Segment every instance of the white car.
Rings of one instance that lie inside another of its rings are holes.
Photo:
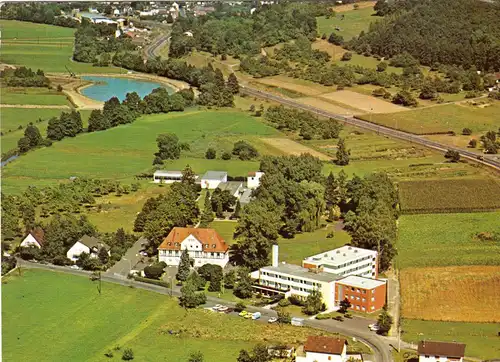
[[[368,326],[371,331],[378,331],[379,329],[378,325],[376,324],[371,324]]]
[[[276,323],[278,320],[278,318],[274,317],[272,317],[268,319],[268,323]]]
[[[73,269],[78,270],[81,268],[76,265],[72,265],[70,268]]]
[[[212,308],[212,309],[217,311],[221,308],[225,306],[218,304],[217,304],[213,307]]]
[[[217,312],[222,312],[222,313],[227,311],[229,308],[226,306],[220,306],[217,310],[219,311]]]

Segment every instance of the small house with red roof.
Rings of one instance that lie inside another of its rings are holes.
[[[418,346],[419,362],[461,362],[464,360],[465,352],[466,345],[462,343],[452,342],[430,341],[424,341],[419,342]]]
[[[40,227],[36,227],[24,238],[20,245],[22,247],[36,247],[40,249],[43,246],[44,242],[44,230]]]
[[[183,250],[187,249],[189,256],[194,262],[194,267],[200,267],[206,264],[215,264],[224,268],[229,260],[229,247],[224,240],[214,229],[202,228],[194,228],[174,227],[158,248],[158,254],[159,262],[164,262],[169,266],[178,266],[179,264],[181,255]]]
[[[296,358],[296,362],[346,362],[348,358],[347,353],[347,343],[346,339],[338,337],[314,336],[309,336],[303,348],[303,351]]]

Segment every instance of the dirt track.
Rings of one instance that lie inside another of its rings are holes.
[[[70,109],[70,107],[65,105],[41,105],[21,104],[2,104],[1,103],[0,108],[21,108],[34,109],[38,108],[49,109]]]

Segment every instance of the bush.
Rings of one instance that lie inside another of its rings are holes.
[[[259,154],[256,148],[250,144],[244,141],[239,141],[234,144],[232,154],[237,155],[240,159],[241,160],[250,160],[259,156]]]
[[[331,231],[326,235],[326,238],[333,238],[334,237],[334,233],[335,232]]]
[[[48,139],[44,139],[42,142],[42,146],[48,147],[52,146],[53,143],[52,140]]]
[[[293,295],[291,295],[288,299],[291,304],[298,306],[304,306],[305,304],[304,302],[297,297]]]
[[[134,354],[131,348],[127,348],[123,351],[122,360],[133,360],[134,358]]]
[[[468,147],[471,148],[476,148],[477,146],[477,140],[475,139],[471,139],[469,142]]]
[[[235,311],[239,313],[239,312],[243,311],[246,307],[246,305],[242,302],[238,302],[235,306]]]
[[[352,59],[352,54],[351,52],[347,52],[343,54],[341,60],[344,61],[348,61]]]
[[[215,159],[216,157],[216,150],[212,148],[208,148],[205,154],[205,158],[208,159]]]
[[[222,153],[221,158],[221,159],[226,160],[230,160],[231,158],[231,153],[230,153],[226,151]]]
[[[167,288],[170,288],[171,286],[169,282],[167,282],[155,279],[151,279],[138,276],[135,276],[132,278],[136,281],[147,283],[160,286]]]
[[[159,279],[163,273],[164,271],[165,266],[163,264],[157,263],[152,265],[145,267],[144,272],[147,278],[154,279]]]
[[[286,299],[283,299],[278,302],[278,306],[282,307],[286,307],[292,304],[291,303],[290,301]]]
[[[460,155],[458,151],[450,150],[449,150],[445,153],[444,157],[450,160],[450,162],[454,162],[455,163],[459,161],[460,159]]]
[[[386,70],[388,66],[388,64],[387,63],[382,61],[383,62],[378,63],[377,66],[377,70],[378,72],[382,72]]]
[[[329,314],[327,313],[325,314],[320,314],[316,315],[315,319],[320,320],[332,319],[331,318],[333,317]]]
[[[60,85],[58,85],[57,88],[57,92],[62,92],[63,90],[62,86]]]
[[[469,128],[463,128],[462,133],[462,135],[470,135],[472,134],[472,130]]]
[[[112,358],[114,355],[112,351],[113,350],[109,350],[105,353],[104,354],[105,356],[109,358]]]

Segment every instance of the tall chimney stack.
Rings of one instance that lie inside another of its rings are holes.
[[[277,244],[273,244],[272,247],[272,265],[273,267],[277,267],[279,263],[279,248]]]

